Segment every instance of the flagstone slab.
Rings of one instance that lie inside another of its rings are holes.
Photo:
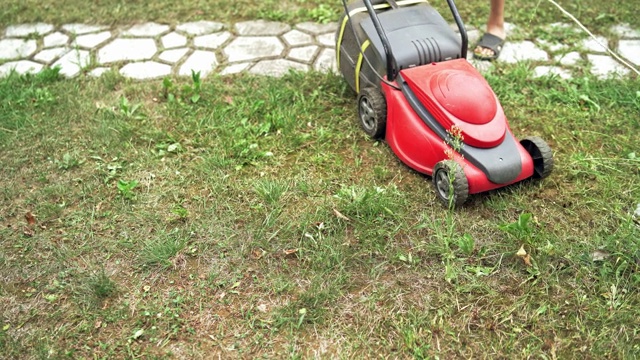
[[[99,50],[97,57],[99,63],[106,64],[121,61],[126,61],[149,60],[154,56],[157,51],[156,45],[154,39],[131,39],[117,38]]]
[[[562,79],[569,79],[572,77],[570,71],[566,69],[556,66],[539,66],[534,69],[534,78],[545,77],[551,77],[556,76]]]
[[[104,67],[97,67],[99,68],[95,68],[89,72],[89,76],[90,75],[94,77],[99,77],[103,75],[105,73],[111,70],[110,68]]]
[[[251,64],[249,63],[236,63],[238,64],[233,64],[229,66],[227,66],[224,70],[220,72],[220,75],[228,75],[240,73],[248,69]]]
[[[43,47],[46,48],[61,46],[68,44],[69,40],[69,36],[60,32],[55,32],[48,35],[43,38]]]
[[[248,21],[237,23],[235,25],[235,29],[237,33],[241,36],[258,36],[281,35],[290,30],[291,27],[288,24],[277,22],[261,20],[256,20],[252,21]]]
[[[105,31],[99,33],[82,35],[77,37],[74,41],[74,44],[80,47],[88,49],[93,49],[104,43],[112,37],[111,31]]]
[[[592,65],[591,72],[593,74],[597,77],[602,79],[624,75],[629,74],[629,69],[626,68],[609,56],[592,54],[587,54],[587,58]]]
[[[167,49],[186,46],[187,42],[187,38],[184,36],[175,32],[171,32],[163,36],[161,39],[162,44],[165,49]]]
[[[70,78],[74,77],[80,73],[82,69],[88,67],[91,61],[90,52],[85,50],[74,50],[69,52],[63,56],[52,65],[52,67],[60,66],[60,74]]]
[[[216,33],[212,34],[199,36],[194,39],[194,46],[199,47],[210,49],[217,49],[223,44],[231,38],[232,34],[226,31],[224,32]]]
[[[60,57],[70,50],[66,47],[57,47],[55,48],[51,48],[42,50],[34,56],[34,60],[40,61],[44,63],[48,64],[52,62]]]
[[[615,25],[611,27],[611,32],[612,32],[618,36],[625,39],[633,39],[640,38],[640,29],[636,29],[631,27],[629,24],[618,24],[620,25]]]
[[[153,22],[146,22],[148,23],[138,24],[131,27],[122,33],[124,36],[145,37],[154,37],[159,36],[166,32],[170,30],[170,28],[168,25],[160,24]]]
[[[36,40],[10,39],[0,40],[0,60],[9,60],[26,58],[32,55],[37,49],[37,45]]]
[[[336,54],[335,50],[331,49],[323,49],[312,67],[317,71],[321,71],[326,72],[330,71],[334,73],[338,73],[336,62]]]
[[[7,27],[4,34],[8,37],[26,37],[32,34],[45,35],[53,31],[54,30],[54,26],[50,24],[42,23],[35,23],[31,24],[27,24],[13,25]]]
[[[601,36],[596,36],[595,39],[590,37],[582,41],[580,44],[581,47],[590,52],[601,53],[605,53],[608,46],[608,41],[605,37]]]
[[[337,31],[338,25],[337,23],[322,24],[311,22],[304,22],[296,25],[295,24],[295,28],[306,32],[315,35],[319,35],[327,33],[333,33]]]
[[[538,44],[543,47],[554,53],[557,52],[564,50],[568,48],[568,45],[555,42],[552,42],[545,40],[542,39],[537,41]]]
[[[224,52],[229,62],[237,62],[262,59],[264,58],[271,57],[280,56],[284,50],[284,46],[278,38],[274,37],[240,37],[233,40],[229,45],[225,47]]]
[[[523,41],[521,42],[507,42],[504,46],[499,58],[500,61],[508,63],[516,63],[520,61],[545,61],[549,58],[547,53],[539,48],[531,41]]]
[[[200,72],[201,77],[204,77],[211,73],[218,64],[215,53],[210,51],[196,50],[191,54],[180,68],[178,75],[185,76],[191,76],[192,71],[195,72]]]
[[[580,53],[576,52],[572,52],[558,56],[554,59],[557,61],[561,64],[565,66],[575,66],[578,62],[582,60]]]
[[[10,62],[0,65],[0,78],[8,75],[12,70],[19,74],[34,73],[38,73],[43,69],[43,65],[32,61],[26,60],[20,60],[18,61]]]
[[[62,26],[62,29],[66,31],[71,34],[80,35],[97,32],[102,31],[107,29],[109,27],[96,25],[79,24],[76,23],[72,24],[67,24]]]
[[[290,49],[287,58],[289,59],[306,63],[310,63],[315,57],[318,52],[319,47],[315,45],[311,45],[309,46],[299,47]]]
[[[296,62],[288,60],[282,59],[277,59],[275,60],[264,60],[259,62],[250,69],[249,72],[255,74],[272,76],[276,77],[280,77],[286,74],[291,70],[304,71],[309,71],[309,66]]]
[[[325,34],[317,36],[317,39],[320,44],[329,47],[335,47],[335,35],[332,33],[328,33],[330,34]]]
[[[640,40],[620,40],[618,45],[619,53],[634,64],[640,66]]]
[[[291,46],[295,46],[308,45],[313,43],[313,37],[310,35],[298,30],[291,30],[282,36],[286,43]]]
[[[132,63],[127,64],[120,69],[120,74],[126,77],[138,80],[144,80],[161,78],[170,75],[171,71],[171,66],[169,65],[156,62],[152,61],[146,61],[142,62],[138,62]]]
[[[208,34],[220,31],[224,28],[224,25],[220,23],[211,21],[198,21],[194,22],[190,22],[177,25],[175,29],[184,32],[190,35],[197,36]]]
[[[179,48],[175,49],[172,49],[164,51],[159,55],[159,59],[171,64],[174,64],[180,61],[189,50],[189,48]]]

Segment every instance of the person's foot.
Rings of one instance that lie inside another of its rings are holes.
[[[503,30],[496,29],[495,32],[485,32],[476,45],[474,52],[474,58],[482,60],[494,60],[498,58],[503,47],[505,40],[505,35]]]

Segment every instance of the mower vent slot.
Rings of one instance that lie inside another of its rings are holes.
[[[415,48],[418,56],[420,64],[429,64],[427,63],[442,61],[442,53],[440,48],[435,38],[431,37],[432,38],[428,38],[412,40],[411,42]]]

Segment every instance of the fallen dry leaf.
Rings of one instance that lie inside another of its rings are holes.
[[[523,244],[517,252],[516,255],[520,257],[523,257],[527,255],[527,252],[525,250]]]
[[[266,252],[262,249],[261,248],[257,248],[252,251],[252,258],[256,260],[258,260],[263,257]]]
[[[340,219],[347,221],[350,221],[350,219],[341,213],[336,209],[334,208],[333,210],[335,215]]]
[[[34,235],[34,231],[32,229],[25,227],[23,233],[24,235],[28,237],[32,237]]]
[[[525,265],[530,267],[533,266],[531,262],[531,258],[529,254],[528,254],[523,257],[522,256],[523,263],[524,261]]]
[[[592,254],[592,260],[595,261],[602,261],[609,257],[609,253],[601,250],[595,250]]]
[[[288,256],[293,255],[297,253],[298,249],[285,249],[284,252],[285,256]]]
[[[34,215],[33,215],[30,211],[25,214],[25,218],[30,226],[35,224],[36,223],[36,219]]]

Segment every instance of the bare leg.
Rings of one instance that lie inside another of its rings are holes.
[[[505,0],[490,0],[491,6],[490,14],[488,20],[486,28],[486,32],[494,35],[504,40],[506,36],[504,28],[504,8]],[[490,49],[478,46],[474,49],[474,53],[484,56],[491,56],[495,53]]]

